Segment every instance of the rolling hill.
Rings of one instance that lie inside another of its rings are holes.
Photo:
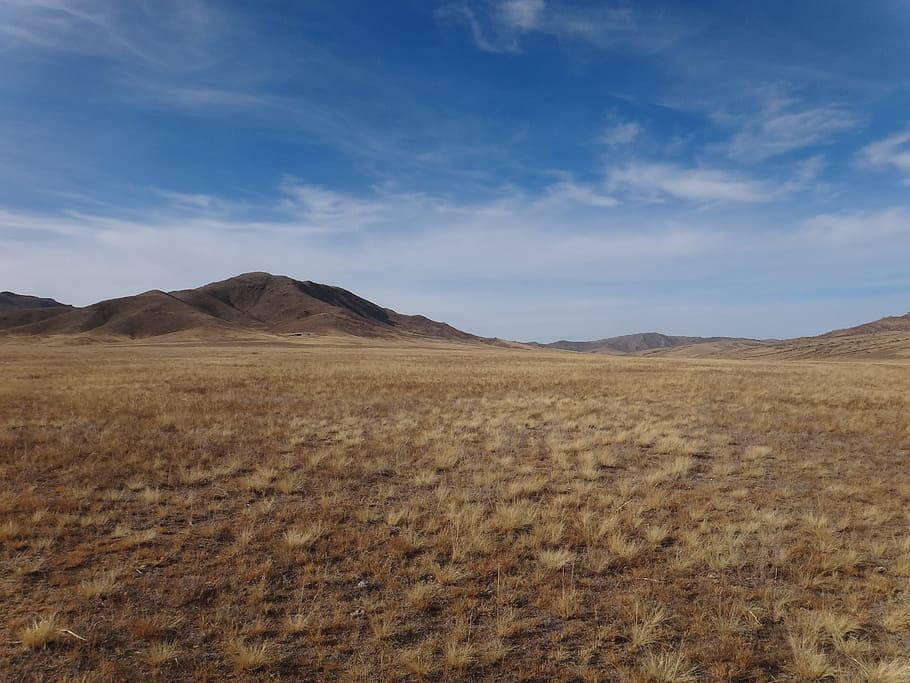
[[[592,341],[567,341],[563,340],[546,344],[533,344],[539,347],[589,353],[622,354],[633,354],[655,349],[672,348],[700,343],[733,340],[729,337],[695,337],[667,335],[655,332],[648,332],[625,335]]]
[[[772,341],[742,340],[733,340],[694,344],[671,349],[649,351],[644,355],[673,356],[697,358],[766,359],[910,359],[910,313],[902,316],[890,316],[875,321],[814,336]]]
[[[73,335],[143,339],[167,335],[211,339],[245,338],[258,335],[308,335],[341,334],[361,337],[426,338],[489,344],[505,344],[499,340],[482,338],[419,315],[406,315],[381,307],[342,288],[259,272],[244,274],[197,288],[170,292],[155,290],[132,296],[102,301],[85,307],[57,309],[54,315],[39,314],[35,308],[16,309],[17,316],[0,317],[0,329],[15,335]]]
[[[780,340],[761,340],[727,337],[694,337],[666,335],[653,332],[633,334],[592,341],[560,341],[548,344],[533,343],[536,347],[588,353],[651,356],[669,356],[695,358],[769,359],[810,359],[843,358],[897,359],[910,358],[910,313],[900,316],[890,316],[875,321],[814,336]]]
[[[0,331],[41,322],[67,311],[72,310],[72,307],[52,299],[14,293],[9,291],[2,291],[0,295]]]
[[[888,316],[872,322],[863,324],[848,328],[836,330],[821,336],[826,337],[838,337],[891,332],[910,332],[910,312],[901,316]]]
[[[8,291],[2,291],[0,294],[0,310],[13,309],[66,308],[71,308],[66,304],[61,303],[51,298],[44,298],[28,295],[23,295]]]

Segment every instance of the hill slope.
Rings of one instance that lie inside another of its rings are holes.
[[[0,295],[0,330],[23,326],[43,321],[72,309],[70,305],[63,304],[53,299],[19,294],[4,290]]]
[[[8,291],[2,291],[0,294],[0,310],[13,309],[65,308],[71,307],[50,298],[44,298],[28,295],[23,295]]]
[[[837,337],[890,332],[910,332],[910,312],[902,316],[891,316],[882,318],[876,321],[859,325],[849,328],[835,330],[824,335],[821,337]]]
[[[654,332],[647,332],[607,338],[599,340],[578,342],[568,341],[562,341],[546,344],[535,344],[540,347],[591,353],[620,354],[632,354],[657,349],[672,348],[700,343],[733,340],[729,337],[692,337],[667,335]]]
[[[875,321],[815,336],[781,340],[761,340],[727,337],[694,337],[666,335],[652,332],[633,334],[585,342],[560,341],[548,344],[532,344],[538,347],[592,353],[703,358],[758,359],[809,359],[842,358],[899,359],[910,358],[910,313],[900,316],[891,316]]]
[[[910,313],[902,316],[886,317],[879,320],[814,336],[772,341],[734,340],[697,344],[671,349],[649,351],[646,355],[659,355],[704,358],[759,359],[903,359],[910,358]]]
[[[381,307],[342,288],[265,273],[248,273],[197,288],[166,293],[157,289],[137,295],[104,301],[81,308],[68,308],[50,317],[37,315],[0,316],[0,328],[12,334],[49,335],[85,335],[123,337],[138,339],[185,333],[206,338],[230,338],[254,335],[342,334],[367,337],[421,337],[485,343],[500,343],[496,340],[478,337],[425,317],[405,315]]]

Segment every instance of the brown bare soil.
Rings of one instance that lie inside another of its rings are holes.
[[[0,344],[0,668],[5,680],[369,680],[900,681],[910,680],[910,467],[910,365],[903,363],[729,362],[512,351],[481,346],[353,341],[349,336],[287,343],[49,346],[11,341]]]

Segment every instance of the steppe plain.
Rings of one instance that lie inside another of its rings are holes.
[[[843,680],[894,683],[910,680],[910,366],[904,358],[749,360],[624,357],[450,343],[327,337],[270,342],[60,343],[10,337],[0,341],[0,610],[4,617],[0,669],[18,680],[212,680],[223,679],[767,681]]]

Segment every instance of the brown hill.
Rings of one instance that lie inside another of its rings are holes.
[[[21,327],[14,328],[9,331],[27,334],[70,334],[89,333],[139,338],[156,336],[193,328],[228,327],[223,322],[195,309],[169,294],[156,290],[137,295],[104,301],[82,308],[75,308],[50,318]]]
[[[893,316],[885,317],[873,322],[863,324],[849,328],[835,330],[824,335],[821,337],[836,337],[869,334],[873,334],[887,332],[910,332],[910,312],[902,316]]]
[[[34,296],[17,294],[9,291],[2,291],[0,295],[0,330],[27,325],[45,320],[72,309],[72,307],[50,298],[43,298]]]
[[[342,288],[263,273],[248,273],[197,288],[166,293],[156,289],[139,295],[104,301],[82,308],[70,308],[52,317],[28,316],[0,318],[0,328],[12,334],[49,335],[83,335],[125,337],[137,339],[189,332],[209,338],[229,338],[254,334],[284,335],[323,334],[342,334],[366,337],[419,337],[499,344],[499,340],[481,338],[425,317],[405,315],[381,307]]]
[[[726,337],[696,337],[674,336],[651,332],[627,335],[592,341],[560,341],[548,344],[531,344],[537,347],[592,353],[653,356],[672,356],[694,358],[769,359],[817,359],[836,358],[901,359],[910,358],[910,313],[900,316],[885,317],[879,320],[815,336],[781,340],[760,340]]]
[[[692,337],[667,335],[654,332],[647,332],[614,337],[592,341],[561,341],[545,344],[534,344],[539,347],[590,353],[613,354],[633,354],[656,349],[672,348],[707,342],[727,341],[734,339],[729,337]]]
[[[646,355],[674,356],[698,358],[767,359],[910,359],[910,313],[902,316],[886,317],[876,321],[815,336],[771,341],[735,340],[695,344],[672,349],[648,351]]]
[[[0,310],[15,309],[70,308],[67,304],[61,303],[51,298],[44,298],[28,295],[23,295],[8,291],[2,291],[0,294]]]

